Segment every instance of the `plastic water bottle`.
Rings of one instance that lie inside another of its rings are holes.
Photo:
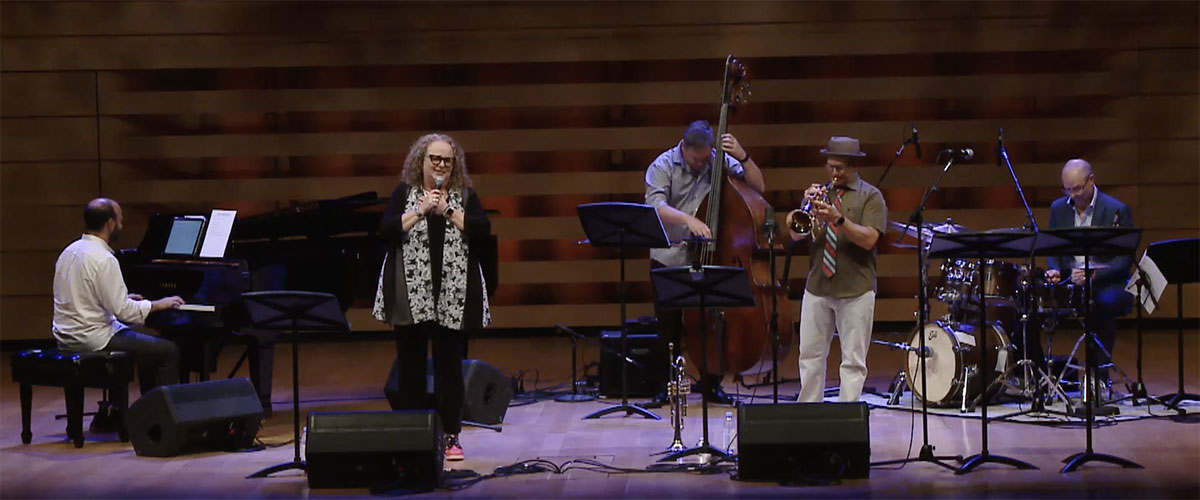
[[[733,443],[735,431],[732,411],[726,411],[724,420],[722,436],[722,441],[719,448],[731,454],[735,453],[736,446]]]

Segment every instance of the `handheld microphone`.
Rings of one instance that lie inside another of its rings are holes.
[[[919,160],[922,156],[922,153],[919,141],[918,131],[916,126],[912,123],[912,140],[916,151],[916,155]]]
[[[436,177],[435,178],[435,189],[441,189],[444,183],[445,179],[443,176],[438,176]]]
[[[971,160],[974,155],[973,149],[969,148],[951,148],[951,149],[942,150],[942,154],[950,154],[954,157],[961,160]]]

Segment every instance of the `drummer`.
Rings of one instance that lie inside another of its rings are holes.
[[[1096,227],[1132,227],[1131,208],[1112,196],[1102,193],[1097,187],[1092,166],[1084,159],[1071,159],[1064,164],[1061,176],[1064,196],[1051,203],[1049,222],[1049,228]],[[1132,263],[1131,254],[1108,258],[1092,258],[1093,266],[1100,264],[1103,268],[1094,270],[1091,283],[1093,301],[1088,322],[1104,349],[1095,349],[1089,341],[1087,357],[1097,360],[1097,380],[1107,388],[1111,386],[1108,372],[1115,341],[1115,318],[1130,312],[1132,305],[1132,296],[1124,290]],[[1084,256],[1068,257],[1048,257],[1047,282],[1056,283],[1067,280],[1077,286],[1085,284]]]

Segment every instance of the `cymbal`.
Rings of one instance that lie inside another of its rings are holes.
[[[934,225],[930,228],[932,231],[940,233],[953,234],[963,232],[968,232],[971,230],[966,227],[955,223],[949,218],[944,223]]]
[[[938,224],[926,223],[923,226],[926,238],[931,238],[933,233],[942,234],[951,234],[963,232],[969,232],[970,230],[964,226],[953,223],[949,218],[945,223]],[[888,221],[889,227],[902,232],[914,238],[918,237],[918,231],[917,226],[894,221]]]

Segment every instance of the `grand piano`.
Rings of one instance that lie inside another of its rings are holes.
[[[385,199],[373,191],[341,198],[318,201],[239,219],[234,223],[225,257],[218,259],[180,258],[163,255],[174,214],[152,215],[145,235],[137,248],[119,252],[118,257],[129,290],[151,299],[179,294],[189,304],[213,305],[213,311],[162,311],[152,314],[146,324],[181,346],[181,381],[189,381],[193,373],[202,381],[217,370],[217,356],[223,346],[236,343],[246,345],[245,353],[229,375],[239,370],[242,360],[249,359],[250,377],[265,408],[269,413],[276,332],[255,331],[249,324],[239,294],[254,290],[295,290],[327,292],[337,296],[343,311],[354,305],[369,307],[373,301],[385,248],[377,233]],[[490,289],[496,285],[496,240],[494,236],[487,242],[481,263]]]

